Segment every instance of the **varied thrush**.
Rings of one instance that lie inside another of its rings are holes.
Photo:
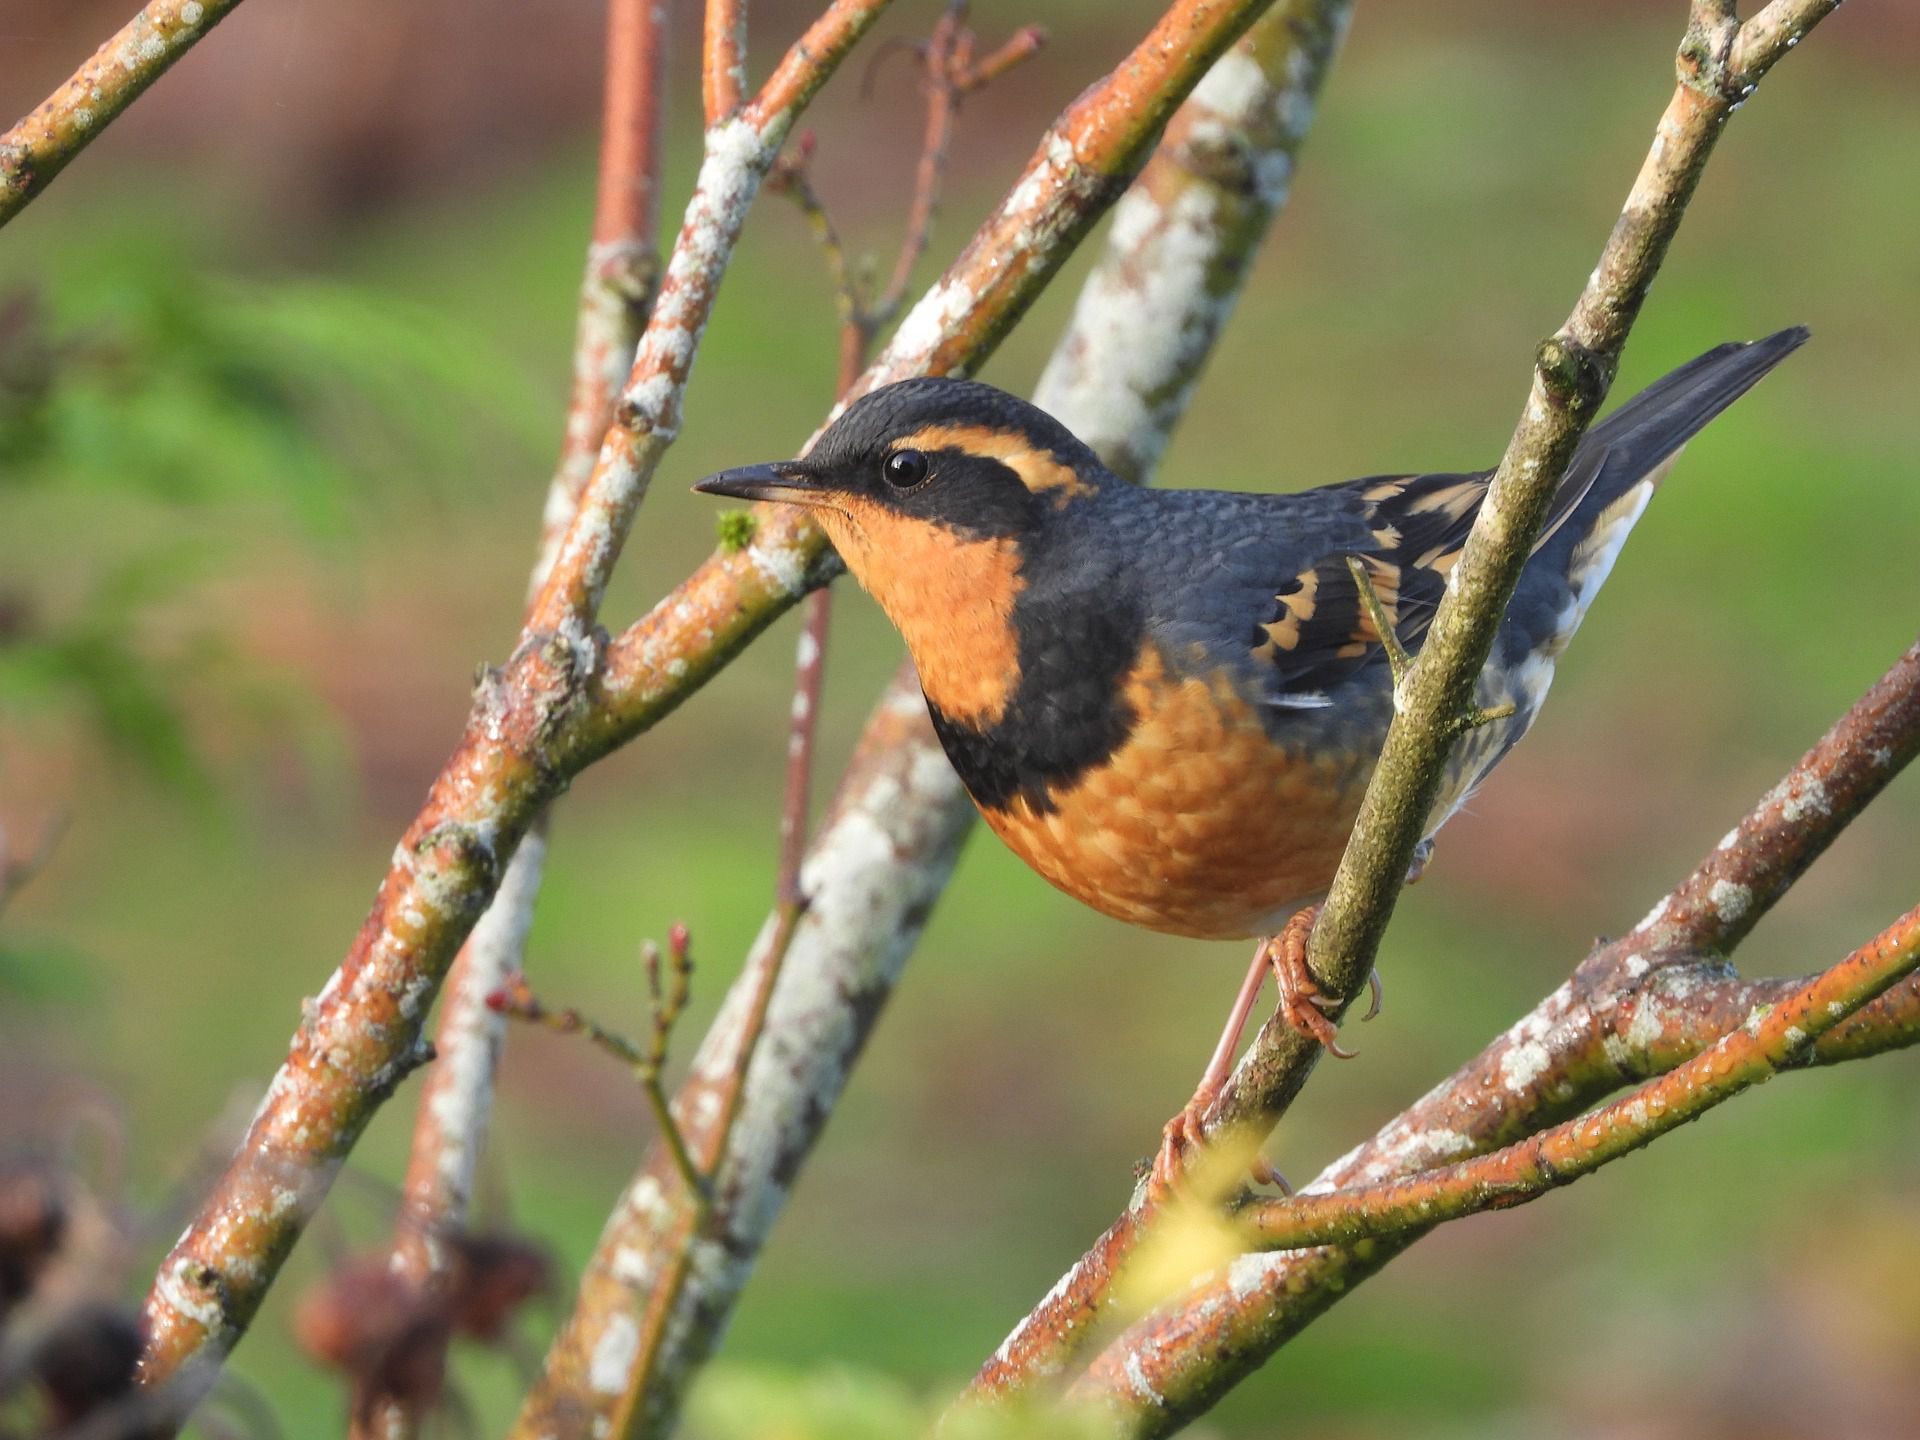
[[[1389,656],[1372,616],[1376,607],[1405,649],[1416,652],[1487,492],[1492,472],[1381,475],[1288,494],[1141,489],[1121,481],[1059,421],[1016,397],[975,381],[921,377],[873,391],[846,409],[803,458],[726,471],[698,483],[700,492],[810,506],[848,566],[902,633],[918,671],[936,733],[988,825],[1047,881],[1103,913],[1159,931],[1202,938],[1262,939],[1202,1085],[1168,1130],[1155,1173],[1168,1180],[1220,1087],[1268,966],[1277,975],[1288,1020],[1334,1047],[1334,1031],[1304,964],[1304,941],[1345,846],[1394,708]],[[1685,442],[1808,338],[1799,327],[1754,342],[1723,344],[1667,375],[1595,425],[1576,451],[1500,628],[1476,696],[1493,718],[1457,743],[1426,831],[1429,839],[1531,725],[1566,647],[1634,524]]]

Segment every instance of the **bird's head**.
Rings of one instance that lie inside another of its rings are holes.
[[[830,426],[805,458],[724,471],[694,486],[705,493],[810,506],[855,577],[871,592],[907,639],[929,699],[951,721],[986,725],[1003,712],[1020,673],[1018,607],[1033,578],[1036,547],[1051,530],[1091,503],[1110,479],[1091,450],[1042,410],[988,385],[945,378],[921,378],[876,390],[853,404]]]
[[[828,428],[805,458],[729,470],[706,478],[693,488],[705,493],[813,507],[848,564],[884,600],[871,564],[876,552],[909,553],[932,548],[964,554],[970,546],[1023,541],[1098,492],[1105,472],[1091,451],[1050,415],[1014,396],[975,381],[921,377],[878,389],[857,401]]]

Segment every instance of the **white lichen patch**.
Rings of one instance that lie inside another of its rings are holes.
[[[156,1282],[156,1294],[170,1309],[210,1332],[219,1332],[224,1316],[217,1296],[210,1295],[190,1278],[200,1263],[190,1258],[183,1258],[161,1269]]]
[[[673,1206],[669,1203],[658,1181],[649,1175],[642,1175],[630,1188],[626,1197],[626,1207],[630,1213],[656,1228],[663,1228],[672,1223],[675,1213]]]
[[[622,1245],[615,1249],[608,1271],[614,1279],[634,1290],[643,1290],[652,1284],[656,1268],[647,1253],[632,1246]]]
[[[1725,880],[1716,880],[1709,891],[1709,900],[1722,920],[1727,923],[1734,923],[1743,917],[1751,907],[1753,896],[1749,887]]]
[[[1636,1008],[1626,1030],[1624,1038],[1629,1052],[1635,1055],[1646,1055],[1660,1038],[1663,1028],[1656,1006],[1650,1003],[1645,1003]]]
[[[592,1351],[589,1366],[589,1384],[595,1392],[607,1395],[620,1395],[625,1393],[632,1368],[638,1356],[640,1339],[639,1327],[632,1317],[623,1313],[616,1313],[608,1318],[601,1334]]]
[[[798,595],[804,587],[808,566],[808,557],[799,547],[785,543],[768,546],[749,544],[745,554],[750,564],[779,594]]]
[[[1039,155],[1003,202],[1000,214],[1021,216],[1041,208],[1047,197],[1058,189],[1062,181],[1077,169],[1079,162],[1070,137],[1056,130],[1049,133]]]
[[[1266,74],[1256,60],[1237,47],[1225,53],[1216,61],[1193,91],[1192,100],[1218,114],[1224,119],[1240,124],[1248,122],[1270,103],[1272,87]]]
[[[204,18],[204,6],[197,0],[189,0],[183,4],[179,13],[182,25],[189,27],[197,27]]]
[[[1831,804],[1824,784],[1816,777],[1804,776],[1797,788],[1786,797],[1781,810],[1782,818],[1791,823],[1796,823],[1809,815],[1825,816],[1831,813]]]
[[[1157,1407],[1165,1406],[1164,1398],[1152,1385],[1145,1372],[1142,1360],[1137,1350],[1129,1350],[1125,1362],[1125,1371],[1128,1383],[1136,1398],[1145,1403]]]
[[[902,373],[916,369],[950,333],[957,320],[971,308],[975,298],[973,291],[965,283],[943,281],[930,289],[902,320],[887,348],[887,357]]]
[[[1546,1046],[1539,1041],[1535,1040],[1510,1047],[1500,1059],[1499,1073],[1502,1084],[1509,1092],[1521,1093],[1537,1079],[1551,1064],[1551,1056]]]

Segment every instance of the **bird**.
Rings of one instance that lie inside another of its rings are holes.
[[[1345,1056],[1305,958],[1305,942],[1345,847],[1395,707],[1395,657],[1416,654],[1491,484],[1493,471],[1392,473],[1288,492],[1142,488],[1121,480],[1065,425],[1026,400],[972,379],[920,376],[875,389],[847,407],[802,458],[725,470],[693,486],[704,494],[808,506],[851,572],[899,630],[916,667],[935,733],[988,827],[1057,889],[1120,921],[1184,937],[1259,941],[1224,1031],[1190,1102],[1167,1123],[1151,1173],[1163,1185],[1176,1182],[1228,1075],[1239,1038],[1270,970],[1288,1022]],[[1476,684],[1483,718],[1454,746],[1418,855],[1535,721],[1561,655],[1684,444],[1807,339],[1797,326],[1752,342],[1723,343],[1666,375],[1595,423],[1575,449]]]

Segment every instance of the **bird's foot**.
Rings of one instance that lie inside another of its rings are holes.
[[[1280,1012],[1293,1028],[1320,1043],[1332,1057],[1343,1059],[1354,1058],[1355,1053],[1339,1044],[1338,1029],[1328,1012],[1335,1007],[1315,982],[1306,960],[1307,944],[1321,907],[1317,904],[1298,911],[1266,949],[1280,994]]]
[[[1180,1111],[1166,1123],[1161,1144],[1149,1171],[1149,1191],[1157,1199],[1171,1195],[1177,1187],[1185,1169],[1189,1151],[1197,1150],[1203,1142],[1203,1126],[1206,1115],[1218,1097],[1218,1091],[1203,1084]]]
[[[1192,1162],[1205,1142],[1203,1128],[1208,1114],[1219,1097],[1218,1089],[1210,1091],[1202,1087],[1164,1127],[1162,1142],[1149,1170],[1149,1194],[1156,1203],[1162,1203],[1179,1192]],[[1248,1164],[1246,1179],[1254,1184],[1273,1186],[1289,1196],[1294,1191],[1286,1176],[1257,1154]]]

